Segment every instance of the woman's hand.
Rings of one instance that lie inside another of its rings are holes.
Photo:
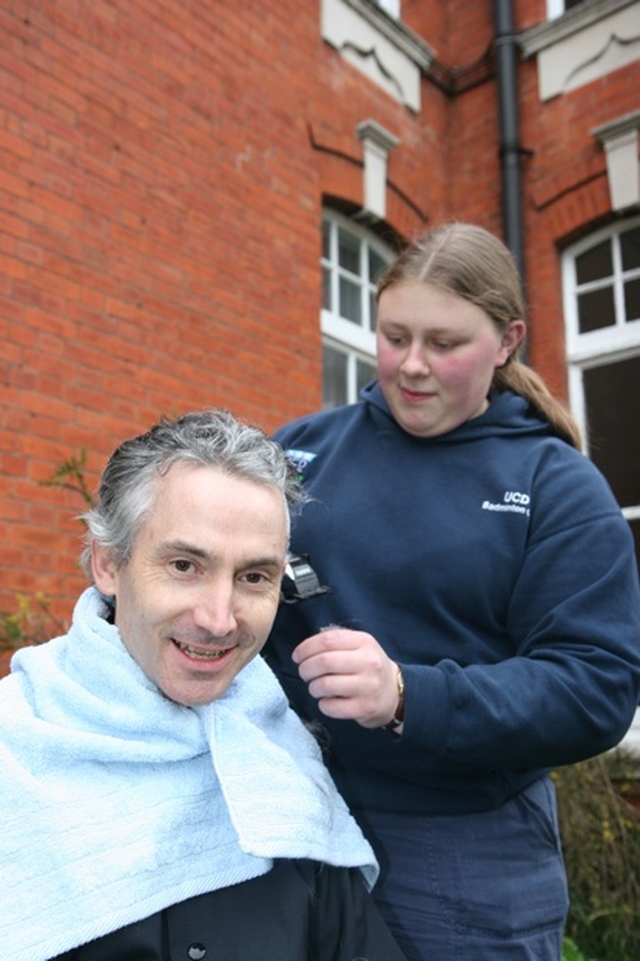
[[[308,685],[311,695],[317,699],[320,710],[329,717],[340,719],[351,719],[368,728],[384,726],[394,717],[399,698],[396,663],[390,659],[373,636],[367,633],[332,626],[306,639],[295,648],[292,657],[298,668],[300,676]]]

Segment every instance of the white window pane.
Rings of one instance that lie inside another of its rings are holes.
[[[578,303],[578,316],[579,330],[581,334],[615,325],[614,293],[612,285],[599,289],[579,294],[577,299]]]
[[[324,345],[323,352],[323,405],[325,409],[343,405],[347,403],[347,355]]]
[[[391,16],[397,19],[400,15],[400,0],[377,0],[378,6]]]
[[[362,319],[361,308],[361,289],[359,285],[345,278],[341,277],[339,283],[340,297],[339,312],[340,316],[355,323],[360,324]]]
[[[598,244],[576,257],[576,274],[578,284],[582,284],[611,276],[613,272],[613,266],[611,252],[611,243],[609,239],[602,243]]]
[[[331,235],[331,225],[328,221],[323,221],[322,226],[322,256],[325,260],[329,260],[331,257],[331,245],[330,241]]]
[[[640,278],[625,282],[624,287],[625,321],[629,322],[640,319]]]
[[[358,238],[349,234],[345,230],[340,229],[338,235],[338,262],[341,267],[358,276],[360,272],[360,242]]]
[[[322,269],[322,303],[323,309],[331,311],[333,308],[331,286],[331,274],[329,270],[324,267]]]
[[[622,267],[624,271],[628,271],[640,268],[640,226],[631,230],[623,232],[620,237],[621,252],[622,258]]]
[[[377,315],[377,304],[376,299],[375,292],[371,291],[369,295],[369,323],[371,331],[375,331],[376,327]]]
[[[607,478],[621,506],[634,506],[640,504],[640,432],[635,427],[635,418],[624,415],[640,411],[640,355],[613,363],[605,364],[584,371],[584,389],[589,427],[589,445],[591,458]]]
[[[387,262],[372,249],[369,253],[369,281],[373,284],[375,284],[387,265]]]
[[[375,379],[377,374],[376,367],[373,363],[364,362],[360,359],[356,359],[356,366],[357,392],[359,396],[361,391],[371,380]]]
[[[375,286],[377,278],[393,257],[393,251],[383,243],[366,227],[337,212],[326,210],[323,214],[321,267],[323,307],[320,320],[323,337],[323,401],[325,408],[356,402],[362,387],[375,377]]]

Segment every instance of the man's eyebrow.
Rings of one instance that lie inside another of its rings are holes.
[[[285,563],[286,559],[284,555],[269,555],[264,557],[251,560],[247,563],[243,564],[243,567],[250,568],[254,567],[259,568],[263,567],[282,568]]]
[[[186,541],[177,540],[163,544],[163,552],[184,554],[205,561],[215,558],[216,554],[196,546]],[[244,568],[264,567],[281,568],[284,564],[286,560],[285,555],[273,554],[255,558],[248,558],[242,562],[241,567]]]
[[[161,547],[165,553],[178,553],[187,554],[196,558],[205,560],[211,556],[209,552],[186,541],[178,540],[164,543]]]

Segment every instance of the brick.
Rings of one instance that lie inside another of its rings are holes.
[[[160,415],[219,403],[269,428],[320,405],[321,375],[319,229],[321,206],[327,199],[354,211],[362,205],[362,146],[355,134],[356,123],[372,117],[401,140],[388,159],[387,229],[409,239],[437,220],[471,219],[501,233],[500,161],[495,77],[490,70],[456,98],[425,77],[422,82],[423,112],[416,116],[353,68],[320,38],[317,7],[290,0],[262,4],[250,31],[242,5],[179,4],[176,0],[144,0],[123,6],[97,0],[79,17],[73,0],[36,1],[0,8],[0,150],[4,159],[0,176],[0,455],[0,530],[13,552],[0,562],[0,600],[21,588],[48,589],[66,610],[84,583],[75,566],[78,545],[71,516],[73,494],[39,485],[63,459],[86,447],[92,487],[109,452],[124,437],[149,426]],[[560,394],[566,393],[559,251],[570,239],[610,217],[605,157],[588,130],[637,108],[637,64],[542,105],[538,101],[535,57],[518,65],[522,159],[522,184],[532,361]],[[494,40],[492,3],[403,3],[405,23],[426,39],[440,64],[464,74],[482,61]],[[518,30],[536,25],[546,17],[545,0],[519,0],[514,6]]]

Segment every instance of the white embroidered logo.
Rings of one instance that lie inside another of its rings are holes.
[[[302,476],[307,466],[314,460],[317,455],[311,452],[293,449],[287,449],[286,452],[287,457],[291,462],[298,472],[300,476]]]
[[[515,513],[530,516],[530,496],[525,493],[517,491],[505,491],[502,503],[494,503],[487,500],[483,501],[482,505],[482,509],[491,511]]]

